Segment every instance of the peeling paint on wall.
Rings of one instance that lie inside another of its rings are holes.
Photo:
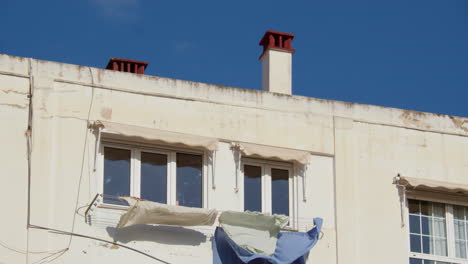
[[[21,92],[16,90],[10,89],[8,90],[0,90],[1,91],[6,94],[13,93],[17,94],[28,95],[28,92]]]
[[[464,131],[468,133],[468,120],[463,118],[453,117],[455,116],[449,116],[456,128],[462,129]]]
[[[28,105],[12,104],[0,104],[0,105],[9,106],[11,107],[23,109],[28,107]]]
[[[406,126],[415,127],[422,129],[430,129],[431,127],[429,124],[421,120],[421,119],[427,115],[426,113],[422,112],[415,111],[409,110],[403,110],[403,112],[400,116],[400,118]]]
[[[101,110],[101,114],[102,118],[103,118],[107,120],[113,119],[112,118],[112,108],[104,108],[102,109]]]

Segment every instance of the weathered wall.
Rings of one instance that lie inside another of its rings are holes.
[[[293,52],[283,50],[267,49],[261,58],[262,62],[262,89],[265,91],[278,93],[290,95],[292,94],[292,56]]]
[[[313,217],[322,216],[325,222],[323,237],[311,253],[310,259],[317,263],[373,263],[377,257],[386,256],[390,246],[395,251],[381,263],[406,263],[408,254],[406,229],[400,227],[400,210],[397,191],[391,180],[398,173],[415,177],[424,177],[468,184],[463,177],[468,171],[467,153],[468,119],[415,112],[396,109],[292,96],[140,75],[116,72],[86,67],[32,60],[34,86],[33,109],[34,116],[31,191],[31,224],[69,231],[120,242],[172,263],[209,263],[211,259],[211,236],[214,228],[136,227],[116,234],[114,227],[122,211],[100,208],[93,212],[91,225],[86,224],[82,215],[86,206],[97,192],[98,175],[93,169],[95,135],[87,127],[87,120],[103,120],[217,138],[222,139],[217,152],[216,177],[216,189],[212,188],[211,176],[207,177],[207,207],[223,210],[238,210],[241,206],[240,193],[234,191],[235,164],[230,142],[240,141],[309,151],[313,154],[307,177],[306,202],[303,198],[301,177],[296,177],[295,194],[300,231],[309,228]],[[5,180],[5,175],[21,175],[7,187],[2,183],[4,197],[18,196],[18,203],[9,207],[14,217],[9,218],[11,228],[0,228],[1,237],[8,237],[5,243],[26,250],[26,206],[16,206],[27,201],[27,172],[25,132],[27,125],[28,60],[0,54],[0,116],[10,124],[2,133],[4,159],[13,161],[0,169]],[[154,264],[154,260],[123,248],[92,240],[30,229],[28,245],[31,251],[70,249],[54,256],[57,263],[107,262],[124,263],[131,262]],[[25,254],[13,253],[9,250],[3,262],[24,262]],[[48,256],[43,254],[29,254],[29,264]],[[375,243],[385,237],[385,243]],[[17,107],[6,104],[22,105]]]
[[[407,219],[405,226],[401,226],[400,198],[396,186],[392,184],[393,177],[400,173],[401,175],[467,185],[468,181],[468,138],[464,136],[451,135],[378,125],[338,118],[335,122],[336,128],[336,187],[338,235],[338,257],[341,263],[374,263],[377,258],[380,263],[407,263],[409,250]]]
[[[0,228],[0,263],[25,263],[26,257],[25,253],[27,242],[26,224],[27,214],[27,188],[28,182],[27,165],[27,143],[25,134],[27,129],[28,119],[28,108],[29,102],[27,97],[29,90],[29,79],[22,77],[17,77],[9,75],[0,75],[0,121],[2,125],[0,140],[0,176],[2,180],[0,184],[0,196],[2,199],[2,218]]]
[[[0,74],[0,121],[2,125],[0,141],[0,158],[1,162],[0,171],[0,176],[2,180],[0,187],[0,194],[3,202],[2,209],[2,219],[0,227],[0,263],[25,263],[26,259],[27,231],[26,233],[27,206],[27,187],[28,183],[27,160],[27,149],[26,132],[28,124],[28,118],[29,102],[28,98],[29,88],[29,79],[25,76],[17,76]],[[0,60],[0,67],[13,71],[19,69],[5,61]],[[20,59],[22,70],[27,71],[27,59]]]

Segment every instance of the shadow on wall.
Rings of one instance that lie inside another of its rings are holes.
[[[135,225],[129,227],[121,228],[109,227],[105,228],[109,235],[113,238],[115,242],[120,242],[127,243],[133,241],[149,241],[163,244],[176,245],[188,245],[195,246],[207,241],[206,235],[200,232],[182,227],[174,226],[163,226],[141,225]]]

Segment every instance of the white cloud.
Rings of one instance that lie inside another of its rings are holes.
[[[104,15],[112,18],[128,20],[132,20],[137,18],[138,12],[140,5],[140,0],[91,0],[94,6]]]
[[[193,43],[189,41],[176,41],[174,46],[176,53],[183,53],[187,50],[193,47]]]

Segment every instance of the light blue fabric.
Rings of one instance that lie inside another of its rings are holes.
[[[217,228],[212,242],[213,256],[213,264],[240,264],[244,263],[257,264],[305,264],[305,256],[317,242],[319,237],[323,221],[321,218],[314,218],[315,227],[307,232],[279,232],[275,251],[273,255],[269,256],[256,254],[240,247],[231,240],[226,234],[223,229],[219,227]]]

